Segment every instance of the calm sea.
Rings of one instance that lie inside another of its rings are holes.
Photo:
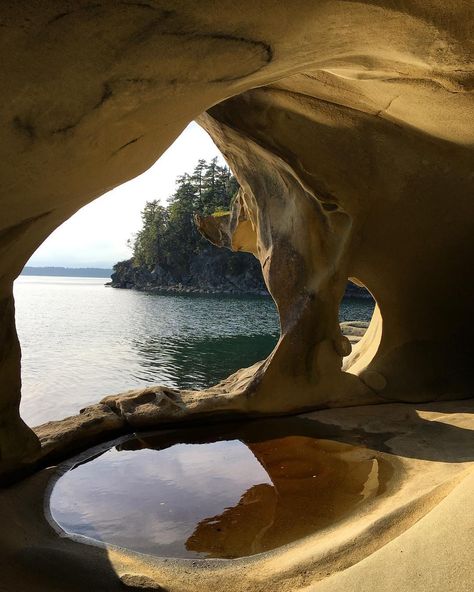
[[[109,278],[88,278],[21,276],[15,283],[17,327],[22,347],[22,379],[23,383],[22,416],[31,426],[77,413],[83,407],[96,402],[105,395],[157,383],[180,388],[203,388],[211,385],[238,369],[265,357],[272,349],[278,337],[278,319],[273,302],[266,298],[178,295],[153,295],[135,291],[107,288],[103,285]],[[370,320],[373,306],[370,300],[346,300],[341,305],[341,320]]]

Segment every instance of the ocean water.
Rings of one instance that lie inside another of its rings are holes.
[[[88,278],[21,276],[15,283],[17,329],[22,347],[22,416],[31,426],[72,415],[106,395],[158,383],[177,388],[204,388],[217,382],[236,370],[266,357],[278,339],[278,317],[273,302],[267,298],[179,295],[155,295],[129,290],[121,290],[105,287],[106,278]],[[341,304],[340,320],[370,320],[373,306],[371,301],[349,299]]]

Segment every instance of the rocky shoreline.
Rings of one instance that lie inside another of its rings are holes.
[[[194,256],[185,266],[168,268],[158,265],[151,269],[144,266],[136,266],[132,259],[117,263],[111,276],[112,280],[108,285],[115,288],[132,289],[154,293],[173,294],[216,294],[268,296],[261,272],[259,263],[253,256],[246,253],[235,253],[210,246]]]
[[[251,290],[243,291],[237,288],[231,289],[223,286],[221,287],[218,286],[212,289],[202,288],[195,286],[186,286],[182,284],[172,285],[160,285],[156,286],[152,285],[136,286],[134,285],[130,286],[116,285],[112,282],[108,282],[105,286],[121,289],[131,289],[148,293],[162,295],[172,294],[173,295],[187,295],[191,294],[198,295],[236,295],[249,296],[270,297],[268,291],[249,291]]]
[[[186,269],[165,269],[157,264],[152,270],[142,266],[135,266],[132,259],[117,263],[111,276],[112,280],[106,284],[109,288],[130,289],[156,294],[229,295],[270,297],[263,280],[259,263],[253,256],[246,253],[233,253],[228,250],[210,248],[195,256]],[[355,298],[372,299],[371,295],[366,290],[348,282],[344,298]]]

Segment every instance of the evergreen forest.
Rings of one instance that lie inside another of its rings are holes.
[[[267,294],[259,263],[252,255],[245,253],[233,253],[226,249],[215,247],[201,236],[194,223],[194,214],[209,215],[229,211],[231,202],[239,187],[237,181],[228,168],[218,163],[218,158],[208,161],[200,159],[193,171],[180,175],[176,180],[176,189],[165,205],[157,200],[147,202],[142,212],[142,228],[129,242],[132,253],[132,259],[115,264],[112,276],[112,286],[157,291],[161,290],[183,292]]]

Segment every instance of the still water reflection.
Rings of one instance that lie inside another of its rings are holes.
[[[134,438],[74,468],[61,477],[55,485],[50,501],[52,515],[64,530],[146,553],[167,557],[200,557],[235,558],[267,551],[309,535],[333,524],[382,492],[388,473],[386,463],[369,449],[311,436],[307,426],[312,421],[279,419],[273,422],[251,422],[220,435],[210,433],[210,428],[188,429],[185,442],[179,432]],[[299,429],[298,421],[306,428]]]

